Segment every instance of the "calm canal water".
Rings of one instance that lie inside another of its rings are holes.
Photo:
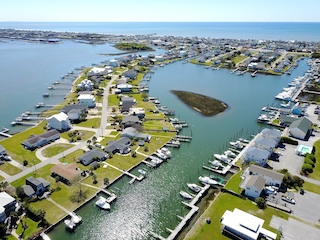
[[[210,175],[208,171],[202,169],[202,164],[207,162],[213,153],[220,153],[228,148],[228,142],[238,137],[248,138],[251,134],[259,132],[264,126],[256,123],[256,119],[260,113],[262,107],[268,105],[279,105],[278,101],[274,100],[274,96],[294,78],[304,74],[308,67],[304,59],[293,72],[291,76],[285,75],[280,77],[259,75],[254,79],[248,74],[238,76],[231,74],[229,70],[223,70],[214,71],[210,69],[205,69],[201,66],[177,62],[158,69],[153,75],[149,84],[150,90],[149,96],[158,96],[162,104],[176,110],[177,117],[188,122],[189,128],[183,130],[182,134],[193,136],[192,142],[183,144],[179,150],[172,150],[174,155],[172,159],[158,168],[149,171],[148,177],[142,182],[129,185],[129,178],[124,178],[109,188],[118,194],[118,200],[112,204],[112,208],[110,212],[101,211],[94,205],[95,199],[80,209],[77,213],[83,217],[83,222],[74,233],[69,233],[62,222],[48,234],[53,240],[64,239],[82,240],[87,239],[150,239],[148,232],[152,231],[167,237],[166,228],[174,229],[178,222],[176,215],[184,216],[188,210],[182,206],[179,191],[183,190],[187,191],[186,182],[197,182],[200,175]],[[216,98],[228,104],[228,110],[213,117],[204,117],[187,107],[172,94],[169,90],[180,90],[191,91]]]

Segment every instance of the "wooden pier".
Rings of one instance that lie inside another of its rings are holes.
[[[181,203],[183,204],[189,208],[191,209],[185,217],[177,216],[181,221],[174,230],[167,228],[165,230],[171,234],[166,238],[163,237],[153,232],[149,233],[155,238],[161,240],[171,240],[176,239],[176,238],[190,221],[194,215],[198,212],[199,208],[196,205],[198,202],[208,190],[211,186],[206,184],[205,186],[201,188],[201,190],[189,203],[183,202]]]
[[[9,134],[6,133],[10,130],[9,129],[2,127],[2,130],[0,131],[0,135],[4,137],[8,137],[8,138],[13,136]]]

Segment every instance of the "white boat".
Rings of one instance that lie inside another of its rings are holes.
[[[205,176],[204,177],[200,176],[199,179],[199,181],[203,183],[204,184],[214,185],[218,184],[218,182],[214,180],[209,177]]]
[[[237,142],[230,142],[230,145],[234,147],[234,148],[241,149],[244,147],[241,143],[240,141],[235,141]]]
[[[187,183],[188,188],[193,191],[197,193],[201,191],[201,187],[200,187],[197,185],[193,183]]]
[[[180,194],[183,198],[188,199],[192,199],[193,198],[189,193],[182,191],[180,191]]]
[[[71,217],[71,219],[73,223],[77,225],[77,224],[81,223],[82,219],[82,217],[78,215],[75,214],[77,213],[72,212],[69,214]]]
[[[165,158],[166,159],[171,158],[171,152],[167,149],[163,147],[163,148],[160,149],[155,152],[159,153],[162,157],[163,155]],[[158,157],[162,158],[160,156]]]
[[[163,153],[159,150],[157,150],[154,154],[159,157],[159,158],[163,160],[167,160],[168,157]]]
[[[224,155],[229,156],[227,157],[235,158],[237,155],[231,151],[230,150],[226,150],[224,153]]]
[[[41,236],[43,240],[51,240],[50,237],[43,232],[39,235]]]
[[[73,230],[75,230],[73,229],[77,226],[76,225],[71,219],[68,219],[64,220],[65,225],[68,229]]]
[[[215,160],[213,161],[209,161],[209,164],[210,162],[212,166],[215,167],[220,168],[218,167],[223,167],[223,166],[219,160]]]
[[[221,161],[228,163],[231,162],[231,158],[230,160],[226,155],[222,154],[221,155],[219,154],[214,154],[214,157]]]
[[[266,122],[270,121],[270,117],[269,119],[268,115],[264,114],[262,114],[258,117],[257,121],[260,122]]]
[[[104,197],[100,196],[98,202],[97,200],[95,204],[100,208],[104,210],[108,210],[110,209],[110,205]]]
[[[290,100],[289,102],[281,104],[281,107],[286,108],[290,108]]]

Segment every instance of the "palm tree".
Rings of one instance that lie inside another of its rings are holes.
[[[92,140],[94,144],[97,140],[97,137],[95,136],[94,137],[93,135]]]
[[[89,139],[87,141],[87,145],[90,145],[92,141]]]

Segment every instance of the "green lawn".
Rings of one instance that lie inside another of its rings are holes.
[[[273,215],[286,219],[288,219],[288,214],[275,210],[271,208],[267,208],[264,210],[259,209],[258,207],[249,200],[244,200],[240,198],[231,195],[227,193],[220,193],[220,194],[209,207],[201,217],[194,229],[186,239],[191,240],[199,240],[197,239],[206,240],[216,239],[214,240],[230,239],[223,235],[220,230],[221,224],[220,219],[226,210],[232,211],[236,208],[254,215],[265,220],[263,227],[275,233],[277,233],[276,229],[270,227],[269,224]],[[207,224],[204,220],[208,218],[212,219],[211,220],[211,224]]]
[[[145,157],[141,155],[137,154],[137,155],[135,158],[131,156],[131,154],[124,156],[117,154],[116,154],[110,159],[106,160],[106,162],[120,169],[128,170],[129,169],[140,162],[145,159]],[[131,149],[135,149],[134,145]]]
[[[242,180],[240,177],[243,171],[239,171],[239,172],[231,177],[231,179],[230,179],[225,187],[225,189],[228,189],[240,194],[241,192],[239,191],[241,191],[239,187],[240,184]]]
[[[162,130],[164,125],[165,126],[169,128],[169,129],[173,129],[172,125],[168,122],[161,120],[148,120],[144,122],[143,125],[145,131],[156,130]]]
[[[307,191],[313,192],[317,194],[320,194],[320,186],[312,183],[308,182],[305,181],[303,185],[303,189]]]
[[[1,181],[5,180],[5,178],[1,176],[0,177],[0,181]]]
[[[43,200],[35,202],[31,202],[30,205],[31,206],[37,209],[44,209],[46,212],[45,218],[50,224],[54,224],[66,215],[66,213],[55,205],[49,201],[45,199],[43,199]]]
[[[319,140],[314,143],[315,150],[316,149],[315,153],[316,161],[315,166],[313,170],[313,173],[309,176],[312,178],[318,180],[320,180],[320,140]]]
[[[123,173],[109,166],[107,168],[103,168],[103,164],[101,164],[101,167],[96,170],[94,170],[94,173],[97,177],[98,184],[93,184],[93,179],[91,176],[82,181],[84,182],[83,183],[89,184],[98,187],[103,187],[104,185],[104,178],[108,178],[109,180],[109,182],[111,182],[121,175]],[[107,161],[108,163],[108,160]]]
[[[73,131],[78,131],[78,135],[76,136],[71,137],[70,138],[69,133],[72,131],[64,132],[60,134],[61,138],[63,138],[69,141],[71,141],[72,137],[75,141],[84,141],[88,139],[94,135],[95,133],[93,131],[79,130],[75,130]],[[76,139],[79,137],[80,137],[80,140]]]
[[[0,165],[0,170],[1,170],[6,173],[12,176],[13,175],[14,175],[22,171],[21,169],[14,166],[8,162],[4,162],[6,163]]]
[[[236,64],[249,57],[247,56],[245,56],[239,55],[235,57],[230,60],[232,61]]]
[[[75,145],[69,144],[55,144],[55,145],[48,147],[42,151],[42,155],[48,158],[52,157],[70,148],[74,146]]]
[[[21,144],[24,140],[28,139],[32,134],[37,135],[41,134],[45,132],[44,128],[46,124],[45,120],[38,125],[20,133],[15,134],[14,136],[3,140],[0,143],[6,150],[9,155],[15,160],[23,164],[23,160],[28,160],[29,164],[28,166],[30,167],[34,160],[36,164],[40,162],[35,155],[35,150],[33,151],[28,150],[24,148]]]
[[[41,230],[43,228],[38,227],[39,222],[35,222],[29,218],[26,218],[26,223],[28,227],[24,233],[24,235],[23,239],[27,239],[37,232]],[[18,235],[22,234],[23,230],[21,222],[20,222],[17,227],[16,232]]]
[[[63,163],[76,163],[78,157],[82,156],[83,155],[85,151],[81,149],[79,149],[67,155],[63,158],[60,158],[59,161]],[[82,164],[81,166],[83,166]]]
[[[120,99],[118,95],[116,94],[109,94],[108,99],[108,106],[111,107],[118,107],[119,103],[120,103]]]
[[[101,118],[90,118],[77,124],[73,124],[76,126],[84,127],[93,128],[98,128],[100,125]]]

